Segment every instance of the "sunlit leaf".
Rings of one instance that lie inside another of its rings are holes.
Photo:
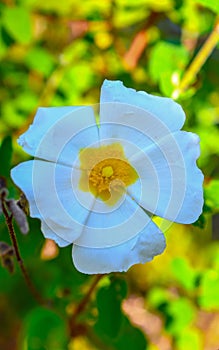
[[[194,0],[199,4],[200,4],[217,13],[219,13],[219,5],[218,0]]]
[[[216,209],[219,209],[219,180],[213,180],[206,186],[205,191],[206,197],[206,201],[212,205],[210,206]]]
[[[46,76],[48,76],[51,72],[54,66],[54,57],[50,54],[44,49],[37,47],[35,47],[28,51],[28,52],[25,58],[26,63],[29,68],[34,70]]]
[[[161,305],[166,303],[169,301],[170,297],[170,296],[167,290],[163,288],[164,289],[156,287],[149,291],[149,292],[147,296],[147,301],[151,307],[155,308],[156,309]]]
[[[184,287],[185,289],[190,290],[194,289],[196,280],[196,274],[195,272],[186,260],[182,258],[175,258],[172,262],[172,271],[176,279],[180,284],[180,285]]]
[[[4,9],[3,16],[3,23],[5,28],[14,39],[19,42],[23,44],[26,44],[30,42],[32,38],[32,27],[30,13],[23,7],[7,7]]]
[[[178,298],[180,299],[173,300],[168,304],[166,309],[168,317],[167,316],[166,328],[170,333],[176,335],[182,332],[183,329],[191,324],[195,317],[195,309],[191,302],[185,298]]]
[[[203,275],[201,280],[200,287],[200,293],[199,302],[202,307],[207,310],[209,310],[219,308],[219,297],[218,299],[219,291],[219,276],[218,271],[214,270],[207,270]]]
[[[202,346],[201,332],[198,332],[198,330],[194,328],[188,328],[190,329],[185,329],[177,338],[176,342],[177,344],[177,350],[199,350],[203,347]]]
[[[185,47],[173,44],[168,42],[160,41],[153,48],[150,53],[149,68],[150,74],[152,79],[159,84],[161,90],[165,95],[170,96],[173,91],[177,85],[181,73],[184,69],[187,63],[189,58],[189,54]]]

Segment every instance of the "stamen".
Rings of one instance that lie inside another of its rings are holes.
[[[102,175],[103,177],[107,177],[108,178],[112,176],[114,172],[112,167],[111,166],[107,166],[103,168],[102,171]]]
[[[81,166],[81,176],[79,184],[80,189],[86,192],[90,191],[95,197],[98,197],[109,205],[114,205],[123,195],[126,187],[134,183],[138,179],[138,174],[128,161],[125,156],[123,148],[118,142],[110,145],[97,148],[88,148],[81,150],[80,156]],[[90,169],[86,171],[82,169]]]

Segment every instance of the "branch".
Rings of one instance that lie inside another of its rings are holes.
[[[106,275],[103,274],[98,274],[100,275],[96,275],[91,285],[86,294],[79,304],[77,306],[74,312],[71,316],[69,321],[70,327],[71,330],[73,331],[75,327],[77,317],[84,311],[87,306],[87,305],[89,302],[92,294],[100,280]]]
[[[15,231],[14,229],[12,219],[13,221],[13,214],[9,215],[5,205],[4,197],[3,195],[1,196],[2,210],[3,214],[5,218],[9,233],[12,244],[14,248],[16,259],[19,265],[25,281],[28,288],[30,292],[38,303],[44,306],[48,306],[48,303],[45,301],[43,299],[33,284],[25,267],[20,253],[18,244]]]
[[[147,32],[148,28],[149,28],[154,25],[160,16],[161,15],[155,12],[151,12],[151,14],[147,20],[146,24],[143,27],[135,36],[128,50],[125,54],[123,59],[125,67],[128,70],[133,70],[137,65],[139,60],[143,54],[148,44],[148,40],[149,40]]]
[[[187,89],[196,76],[197,74],[208,58],[217,44],[219,40],[219,18],[217,18],[216,23],[213,30],[204,44],[190,65],[184,75],[176,90],[172,93],[172,98],[177,99],[179,96],[181,94]]]
[[[141,30],[141,31],[137,33],[133,40],[129,49],[126,53],[124,57],[124,63],[127,69],[130,70],[134,69],[137,65],[137,64],[145,49],[147,45],[148,41],[147,33],[146,30]]]

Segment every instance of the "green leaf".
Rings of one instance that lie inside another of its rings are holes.
[[[147,342],[142,332],[131,324],[127,317],[124,317],[124,319],[119,338],[115,341],[115,343],[116,349],[120,350],[131,350],[135,349],[140,350],[146,350],[147,348]]]
[[[2,58],[5,54],[7,51],[7,45],[6,45],[4,40],[3,37],[3,27],[4,26],[0,25],[0,58]]]
[[[176,340],[178,350],[198,350],[202,349],[202,339],[200,338],[200,334],[196,329],[192,329],[188,328],[190,329],[186,329],[180,334],[179,335]]]
[[[6,178],[9,177],[10,173],[11,164],[12,152],[12,141],[11,136],[6,136],[3,140],[1,145],[0,148],[0,165],[1,163],[0,170],[0,175],[6,177]]]
[[[97,294],[97,298],[98,318],[95,328],[98,334],[108,337],[112,339],[117,337],[121,328],[123,316],[121,310],[121,301],[126,295],[127,290],[125,281],[121,279],[116,278],[112,280],[111,284],[100,289]]]
[[[219,180],[213,180],[206,186],[205,190],[206,200],[210,205],[216,209],[219,209]]]
[[[209,9],[210,9],[214,12],[218,13],[219,15],[219,4],[218,0],[196,0],[197,3],[202,5],[208,8]]]
[[[152,78],[155,82],[159,84],[160,89],[165,95],[170,96],[175,88],[176,88],[177,82],[187,63],[188,63],[189,57],[188,51],[182,46],[177,45],[167,42],[161,41],[156,44],[151,51],[150,59],[149,64],[149,71]]]
[[[130,8],[126,9],[125,8],[120,10],[121,11],[116,11],[115,16],[115,26],[120,28],[125,26],[129,26],[139,22],[139,21],[144,19],[146,17],[147,13],[147,9],[141,6],[135,9],[134,7],[130,12]]]
[[[200,215],[197,221],[192,224],[192,225],[200,228],[203,229],[205,228],[207,220],[206,219],[206,215],[212,213],[212,209],[213,209],[212,207],[206,204],[205,200],[204,198],[204,202],[202,214]]]
[[[24,322],[23,328],[21,332],[21,339],[22,349],[35,350],[45,350],[50,349],[54,350],[67,349],[67,329],[66,325],[62,319],[55,313],[50,310],[40,307],[38,307],[30,312],[27,316]]]
[[[5,7],[3,14],[3,24],[5,28],[8,32],[14,39],[15,40],[22,44],[27,44],[31,41],[32,37],[32,31],[31,18],[29,12],[23,7]]]
[[[29,68],[38,72],[44,75],[44,76],[48,76],[51,72],[54,66],[54,59],[52,55],[50,55],[48,51],[44,49],[37,47],[35,47],[28,51],[27,55],[25,59],[26,63]]]
[[[176,279],[180,284],[181,286],[187,290],[191,291],[192,290],[195,288],[196,277],[196,273],[195,272],[190,266],[187,260],[186,260],[182,258],[176,258],[172,260],[172,267],[171,265],[172,271]]]
[[[159,287],[155,287],[149,291],[146,297],[147,303],[152,307],[156,309],[159,308],[160,305],[163,305],[170,301],[170,297],[169,293],[166,289]]]
[[[204,309],[209,310],[214,309],[218,309],[219,305],[219,275],[217,271],[215,270],[207,270],[202,276],[200,287],[200,292],[199,303]]]
[[[195,315],[195,311],[194,307],[190,302],[190,301],[185,298],[179,298],[181,299],[173,300],[167,305],[167,309],[166,309],[168,317],[167,316],[166,328],[169,333],[175,335],[177,335],[181,333],[183,329],[190,325],[194,319]]]
[[[128,350],[138,349],[139,350],[146,350],[147,343],[145,338],[141,331],[137,328],[132,325],[126,316],[123,315],[121,308],[121,302],[125,297],[127,293],[127,288],[126,283],[124,280],[117,278],[113,278],[110,285],[106,285],[99,290],[97,294],[98,319],[94,328],[98,335],[114,349],[123,350],[123,349]]]

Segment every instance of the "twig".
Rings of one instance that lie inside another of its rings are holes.
[[[152,12],[147,21],[143,27],[134,37],[133,41],[132,41],[128,50],[125,54],[123,59],[125,67],[128,70],[133,70],[137,65],[139,60],[143,54],[148,44],[148,40],[149,40],[147,32],[148,28],[149,28],[154,25],[160,16],[161,15],[155,12]]]
[[[219,18],[217,18],[216,23],[213,30],[204,44],[190,65],[184,75],[176,90],[172,93],[172,98],[177,99],[181,93],[183,93],[188,87],[202,67],[207,59],[210,55],[217,44],[219,40]]]
[[[71,315],[69,323],[70,324],[70,328],[73,329],[76,323],[76,320],[79,315],[83,312],[87,305],[90,300],[90,298],[97,285],[101,279],[106,275],[102,274],[98,274],[100,275],[96,275],[94,280],[86,294],[79,304],[77,306],[73,314]]]
[[[137,33],[137,34],[134,38],[129,49],[126,53],[124,57],[124,63],[127,68],[127,69],[131,70],[135,68],[136,67],[138,62],[146,47],[148,42],[148,39],[146,30],[144,29]]]
[[[28,288],[31,293],[35,299],[38,303],[44,306],[48,306],[46,301],[43,300],[43,299],[33,284],[25,267],[20,253],[18,244],[12,220],[13,220],[13,214],[9,215],[5,205],[3,195],[1,199],[2,205],[2,211],[5,217],[11,241],[14,248],[16,259],[19,265],[25,281]]]

